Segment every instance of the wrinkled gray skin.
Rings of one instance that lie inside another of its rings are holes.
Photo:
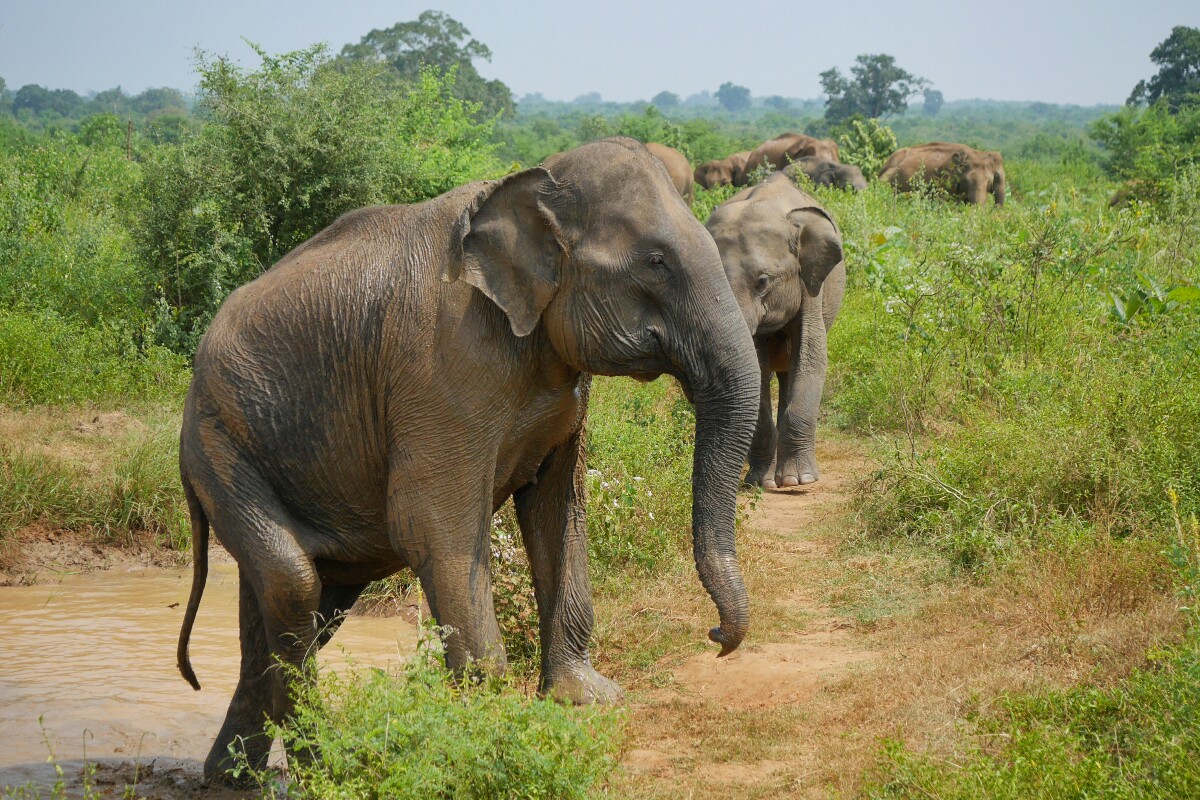
[[[820,479],[815,450],[816,430],[827,365],[827,333],[834,322],[845,292],[846,275],[840,231],[833,220],[814,198],[796,188],[785,175],[777,174],[755,187],[742,191],[716,209],[706,224],[721,253],[727,276],[754,337],[760,364],[760,401],[758,422],[749,457],[748,484],[774,488],[808,484]],[[777,421],[771,406],[771,373],[780,381]]]
[[[694,175],[694,181],[706,189],[710,189],[726,185],[744,185],[744,169],[751,151],[743,151],[728,156],[723,159],[712,160],[695,168]]]
[[[740,180],[734,185],[745,185],[749,180],[749,175],[765,163],[770,165],[773,170],[781,171],[791,163],[808,156],[813,156],[835,162],[839,162],[839,149],[835,141],[796,133],[785,133],[760,145],[749,155]]]
[[[859,192],[866,188],[867,183],[861,171],[857,166],[844,164],[812,156],[802,158],[784,168],[783,173],[793,179],[797,173],[803,173],[817,186],[829,186],[841,189],[849,188]]]
[[[680,151],[665,145],[651,142],[645,145],[647,150],[662,163],[676,189],[683,198],[690,204],[693,192],[693,171],[686,157]]]
[[[996,206],[1003,205],[1005,200],[1005,179],[1002,154],[996,151],[980,151],[957,143],[936,142],[902,149],[893,154],[884,165],[880,179],[890,183],[900,192],[912,191],[915,177],[944,189],[953,197],[967,203],[985,205],[989,194],[994,196]]]
[[[221,779],[230,765],[228,746],[245,747],[252,765],[265,765],[264,715],[280,721],[293,709],[287,672],[272,668],[274,658],[297,667],[328,639],[368,582],[411,566],[442,626],[447,666],[460,672],[473,660],[501,670],[506,660],[492,602],[489,540],[492,514],[512,495],[530,563],[540,620],[542,693],[576,703],[615,701],[621,689],[593,669],[587,652],[593,617],[587,567],[583,430],[591,375],[676,376],[697,407],[692,522],[698,576],[719,609],[720,625],[709,633],[726,654],[738,646],[748,629],[748,602],[735,554],[734,517],[739,474],[755,427],[758,372],[753,342],[722,267],[717,247],[680,198],[661,165],[634,139],[590,143],[502,180],[470,184],[419,205],[370,207],[342,217],[227,299],[199,346],[181,430],[181,471],[192,520],[195,571],[178,650],[180,672],[199,689],[186,649],[207,574],[208,525],[240,566],[241,678],[204,768],[208,778]]]

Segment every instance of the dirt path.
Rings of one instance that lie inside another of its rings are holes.
[[[848,674],[869,665],[879,654],[854,631],[855,624],[824,601],[824,580],[814,579],[836,556],[831,529],[840,527],[846,512],[848,483],[869,467],[860,447],[848,442],[823,443],[819,451],[824,477],[815,485],[764,493],[756,504],[739,547],[752,600],[753,631],[741,648],[729,657],[717,660],[712,650],[670,662],[670,687],[634,693],[630,710],[630,737],[617,786],[633,796],[682,798],[711,796],[772,797],[795,793],[811,759],[820,758],[818,740],[796,741],[789,732],[802,733],[795,724]]]

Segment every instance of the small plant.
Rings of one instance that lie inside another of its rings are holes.
[[[615,766],[622,728],[621,711],[603,708],[571,708],[549,700],[532,699],[503,680],[481,673],[456,682],[443,667],[431,633],[415,655],[398,673],[356,669],[344,674],[323,672],[317,684],[298,689],[295,717],[283,726],[269,726],[268,734],[281,738],[290,756],[287,788],[281,787],[271,772],[254,772],[243,764],[241,770],[259,783],[264,796],[298,798],[487,798],[584,798]]]

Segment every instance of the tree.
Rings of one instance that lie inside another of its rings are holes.
[[[778,95],[767,96],[763,101],[764,105],[770,108],[781,111],[788,109],[791,105],[791,102],[785,97]]]
[[[1139,81],[1127,101],[1127,105],[1138,105],[1144,102],[1152,105],[1162,98],[1174,112],[1186,104],[1200,104],[1200,29],[1176,25],[1168,38],[1155,47],[1150,54],[1151,61],[1160,67],[1158,73],[1147,81]]]
[[[750,91],[747,87],[735,85],[731,82],[726,82],[720,86],[716,94],[717,99],[726,110],[733,113],[749,108],[751,104]]]
[[[47,112],[52,112],[65,117],[69,117],[84,104],[84,100],[74,91],[67,89],[50,90],[35,84],[28,84],[17,91],[13,99],[13,113],[26,109],[36,116],[41,116]]]
[[[514,106],[511,90],[499,80],[485,80],[472,63],[477,59],[491,60],[491,51],[486,45],[473,38],[469,39],[470,31],[461,23],[443,12],[426,10],[415,21],[398,23],[389,28],[372,30],[356,44],[345,45],[339,57],[348,62],[380,62],[388,64],[402,80],[416,82],[424,66],[430,66],[445,74],[456,70],[454,82],[456,96],[466,101],[479,104],[480,116],[488,118],[498,115],[511,116]]]
[[[903,113],[907,108],[908,99],[921,91],[929,83],[925,79],[917,77],[898,67],[893,56],[882,54],[857,56],[855,65],[851,67],[852,78],[848,79],[835,67],[820,74],[822,86],[827,98],[825,118],[829,123],[838,123],[857,114],[867,118],[879,119],[887,115]]]
[[[936,116],[944,103],[944,97],[942,92],[938,90],[930,88],[926,88],[923,93],[924,101],[924,114],[931,117]]]
[[[652,105],[662,110],[666,110],[676,108],[680,103],[680,96],[670,91],[662,91],[654,96],[651,101]]]
[[[0,114],[7,114],[11,113],[12,98],[12,94],[8,89],[4,79],[0,77]]]

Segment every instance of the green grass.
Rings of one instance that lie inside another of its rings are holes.
[[[968,718],[950,753],[940,754],[911,748],[899,741],[886,742],[880,771],[864,793],[873,798],[916,797],[961,798],[1179,798],[1200,796],[1200,614],[1194,604],[1200,593],[1200,526],[1193,517],[1188,530],[1176,519],[1176,540],[1168,553],[1176,569],[1191,627],[1183,642],[1149,652],[1145,665],[1112,687],[1079,686],[1065,690],[1006,695],[993,702],[988,710]]]
[[[111,449],[90,466],[43,450],[19,450],[9,445],[0,445],[0,538],[20,528],[39,523],[66,530],[89,533],[112,543],[130,543],[149,531],[161,545],[183,549],[190,541],[185,502],[179,485],[177,435],[172,423],[163,423],[146,433],[130,432],[112,444]]]

